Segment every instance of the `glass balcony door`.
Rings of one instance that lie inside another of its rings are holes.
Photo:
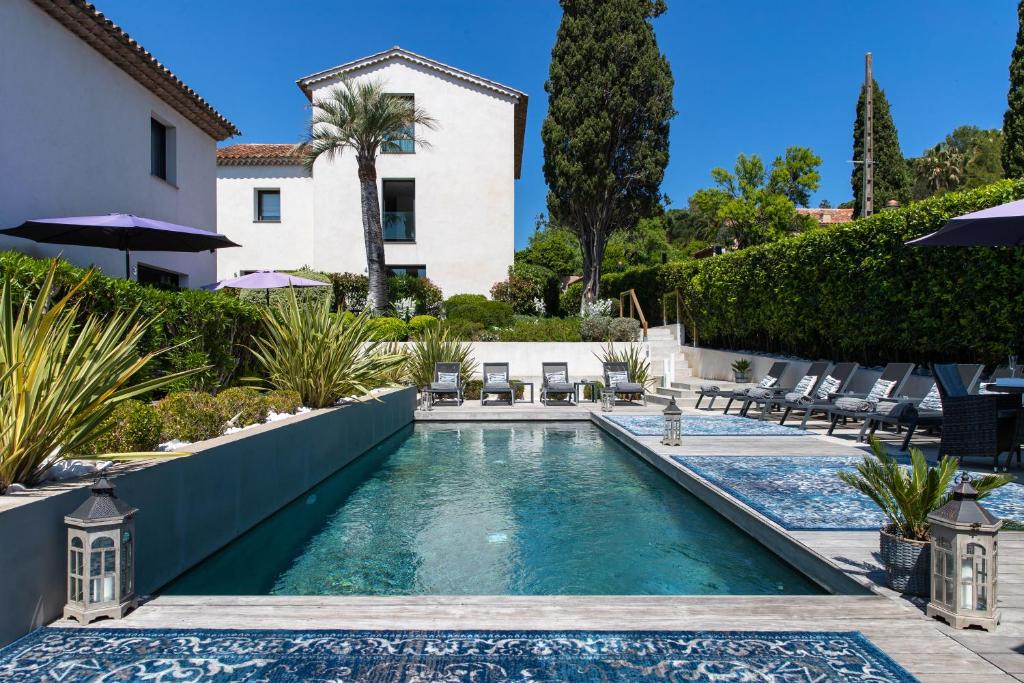
[[[382,180],[383,202],[382,222],[384,241],[389,242],[414,242],[416,238],[415,223],[415,180]]]

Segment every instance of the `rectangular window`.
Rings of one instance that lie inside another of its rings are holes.
[[[155,119],[151,119],[151,175],[167,180],[168,178],[168,156],[167,151],[168,133],[167,127]]]
[[[137,266],[137,280],[140,284],[152,286],[160,289],[171,290],[176,290],[180,289],[180,278],[179,274],[139,263]]]
[[[382,223],[384,240],[394,242],[414,242],[416,237],[415,226],[415,180],[383,180],[383,208]]]
[[[280,222],[281,218],[280,197],[280,189],[256,189],[256,222]]]
[[[421,277],[426,277],[426,265],[386,265],[385,270],[388,277],[404,276]]]
[[[415,152],[415,147],[414,143],[415,135],[415,128],[414,123],[402,128],[399,134],[388,140],[383,143],[380,150],[382,154],[411,154]],[[415,109],[415,99],[413,95],[397,95],[389,95],[406,102],[411,112]]]

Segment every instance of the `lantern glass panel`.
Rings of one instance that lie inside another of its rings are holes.
[[[121,562],[121,593],[122,597],[131,593],[132,589],[131,581],[132,569],[132,534],[126,529],[122,535]]]

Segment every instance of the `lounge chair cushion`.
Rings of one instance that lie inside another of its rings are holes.
[[[794,388],[794,393],[797,393],[805,395],[809,394],[818,376],[804,375]]]
[[[455,372],[439,372],[437,378],[437,383],[450,384],[456,384],[458,381],[459,373]]]
[[[865,399],[854,397],[840,397],[835,400],[834,406],[841,410],[852,412],[869,412],[875,410],[876,402]]]
[[[622,383],[628,383],[629,380],[628,373],[624,372],[609,372],[608,375],[609,387],[616,387]]]
[[[771,397],[776,394],[771,388],[755,387],[749,389],[745,392],[747,397],[755,399],[766,399]]]
[[[872,403],[876,403],[881,399],[889,397],[895,386],[896,382],[892,380],[886,380],[879,378],[874,384],[864,400]]]
[[[546,389],[547,388],[548,393],[572,393],[574,389],[573,385],[565,382],[553,383],[548,382]]]
[[[457,393],[457,385],[453,382],[435,382],[430,385],[431,391],[437,393]]]
[[[715,393],[720,392],[720,387],[716,385],[701,385],[699,390],[703,393]]]
[[[500,381],[488,381],[483,387],[483,392],[506,392],[511,391],[511,386],[508,382]]]
[[[822,400],[827,400],[831,394],[837,392],[841,385],[841,380],[837,379],[829,374],[821,383],[815,393],[815,397]]]
[[[643,386],[639,383],[623,381],[613,385],[617,393],[632,394],[640,394],[644,393]]]
[[[937,384],[933,384],[930,390],[920,402],[919,409],[929,411],[942,412],[942,407],[941,399]]]
[[[545,378],[546,382],[549,386],[553,384],[565,384],[567,381],[566,373],[563,371],[557,371],[555,372],[551,372],[545,373]]]
[[[902,402],[898,401],[883,399],[876,404],[875,409],[875,413],[880,415],[893,417],[902,414],[911,404],[905,401]]]
[[[507,383],[507,375],[502,372],[493,372],[487,374],[486,379],[486,384],[499,383]]]

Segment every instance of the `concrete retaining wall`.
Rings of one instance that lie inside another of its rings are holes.
[[[732,381],[733,373],[731,366],[734,361],[744,357],[752,362],[751,381],[757,381],[766,374],[773,363],[777,361],[787,361],[791,364],[781,379],[782,386],[794,386],[805,373],[812,361],[783,357],[700,348],[684,347],[682,349],[693,372],[694,376],[706,379]],[[867,392],[882,372],[882,368],[859,368],[850,385],[849,390],[855,392]],[[901,392],[903,395],[921,396],[929,390],[933,382],[931,376],[914,374],[908,381]]]
[[[413,420],[416,392],[410,388],[379,394],[380,401],[367,399],[342,407],[316,411],[184,448],[195,454],[187,457],[118,468],[114,482],[119,496],[139,509],[136,522],[137,582],[140,594],[152,592],[243,533]],[[0,495],[0,646],[58,617],[65,602],[66,534],[63,518],[87,497],[89,481],[38,488],[26,494]]]

